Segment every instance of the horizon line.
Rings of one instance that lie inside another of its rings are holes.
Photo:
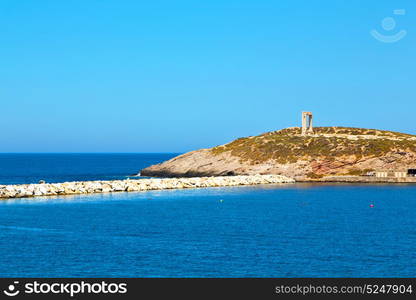
[[[0,152],[0,156],[2,154],[175,154],[186,153],[184,152]]]

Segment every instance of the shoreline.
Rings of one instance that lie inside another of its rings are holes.
[[[391,184],[410,183],[416,183],[416,177],[404,177],[400,178],[390,177],[346,176],[329,176],[321,178],[311,179],[312,178],[294,179],[280,175],[274,175],[247,175],[225,176],[189,177],[155,178],[115,180],[91,181],[79,181],[56,183],[23,184],[9,185],[0,185],[0,199],[22,198],[51,196],[93,194],[123,192],[136,192],[158,190],[201,188],[218,187],[241,186],[268,184],[299,183],[372,183],[387,183]]]
[[[327,176],[320,178],[313,179],[309,178],[301,179],[296,179],[296,182],[312,182],[323,183],[327,182],[328,183],[333,182],[356,183],[416,183],[416,177],[384,177],[362,176],[350,176],[346,175],[344,176]]]
[[[194,177],[188,178],[161,178],[139,179],[114,180],[108,181],[81,181],[58,183],[22,184],[14,185],[0,185],[0,199],[21,198],[50,196],[105,193],[122,192],[137,192],[153,190],[183,189],[192,188],[222,187],[233,186],[241,186],[265,184],[272,184],[295,183],[295,180],[281,175],[243,175],[241,176]]]

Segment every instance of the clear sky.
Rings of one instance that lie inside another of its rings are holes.
[[[348,126],[386,129],[416,134],[416,2],[396,0],[315,0],[269,0],[151,1],[101,0],[58,1],[31,0],[0,0],[0,123],[1,133],[0,152],[181,152],[222,144],[239,137],[300,125],[300,111],[312,110],[316,126]],[[369,33],[373,29],[389,37],[405,29],[408,35],[394,43],[382,43]],[[405,13],[393,14],[396,9],[405,9]]]

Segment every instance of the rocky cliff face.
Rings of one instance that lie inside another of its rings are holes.
[[[142,176],[175,177],[237,175],[270,174],[283,175],[298,179],[317,178],[327,175],[361,175],[370,171],[386,169],[396,170],[412,168],[416,168],[416,136],[400,133],[369,129],[334,127],[315,127],[313,135],[302,136],[299,128],[295,127],[267,133],[258,136],[241,138],[227,144],[208,149],[203,149],[183,154],[163,163],[146,168],[141,171]]]

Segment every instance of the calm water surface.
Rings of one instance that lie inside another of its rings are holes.
[[[0,154],[0,184],[12,184],[37,183],[41,180],[52,183],[56,182],[75,181],[98,180],[106,180],[125,179],[133,174],[137,174],[140,170],[150,165],[162,162],[178,155],[174,153],[143,153],[121,154],[97,154],[93,153],[89,154],[82,153],[66,154],[51,154]]]
[[[40,276],[53,277],[266,277],[415,277],[416,270],[416,185],[317,185],[297,184],[293,185],[162,191],[50,198],[19,199],[0,202],[0,277]]]

